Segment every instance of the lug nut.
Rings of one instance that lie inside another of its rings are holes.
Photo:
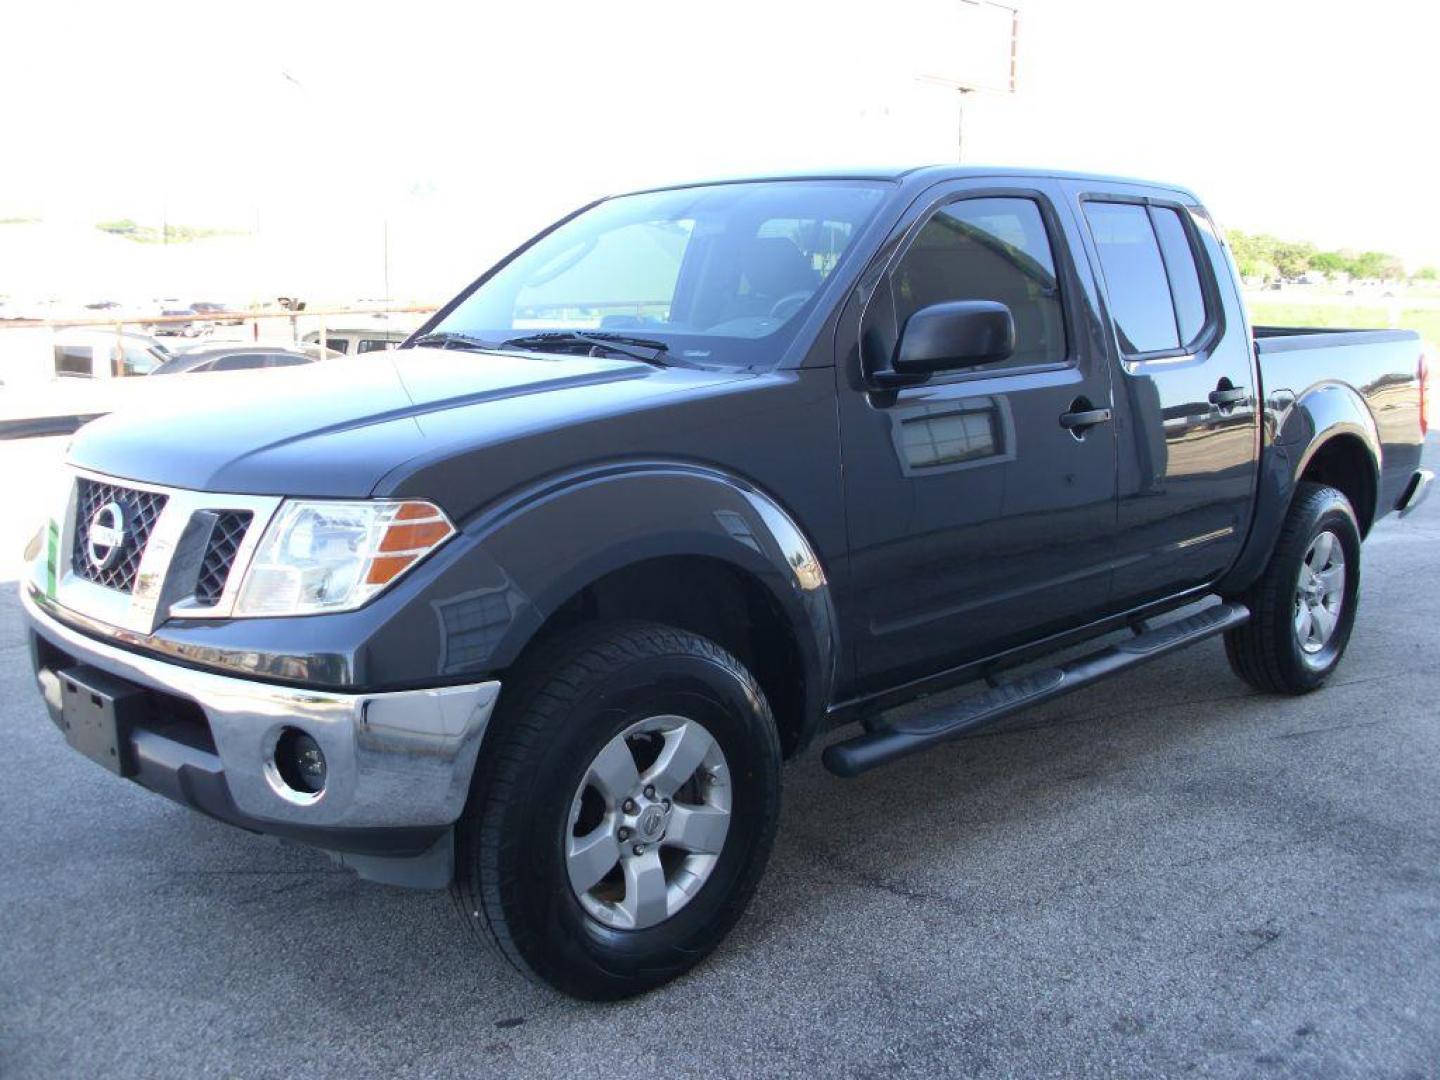
[[[626,799],[622,805],[622,810],[627,814],[632,814],[636,813],[637,805],[632,799]]]
[[[636,844],[633,848],[633,854],[638,856],[643,855],[646,849],[644,844]]]
[[[647,785],[644,789],[644,794],[647,799],[654,799],[656,793],[653,785]]]
[[[632,834],[630,829],[626,827],[621,827],[618,831],[619,840],[623,841],[628,840]]]

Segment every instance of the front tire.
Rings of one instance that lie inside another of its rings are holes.
[[[1318,689],[1338,666],[1350,638],[1359,597],[1361,538],[1353,508],[1342,492],[1328,486],[1307,482],[1300,484],[1270,560],[1260,580],[1241,598],[1252,611],[1251,621],[1225,635],[1226,655],[1234,673],[1254,687],[1270,693],[1301,694]]]
[[[713,950],[742,914],[763,872],[778,821],[781,753],[775,725],[762,690],[742,664],[717,644],[691,633],[650,623],[596,625],[541,646],[517,670],[486,741],[469,801],[457,829],[457,896],[466,919],[521,971],[576,997],[609,1001],[647,991],[682,974]]]

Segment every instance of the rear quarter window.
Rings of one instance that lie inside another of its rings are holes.
[[[1174,207],[1156,206],[1151,208],[1152,219],[1169,279],[1181,343],[1192,343],[1200,333],[1206,320],[1204,295],[1199,272],[1190,240],[1180,216],[1181,212]]]

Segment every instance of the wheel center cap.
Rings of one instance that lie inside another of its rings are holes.
[[[636,820],[636,831],[639,837],[648,842],[654,842],[665,832],[666,812],[660,804],[651,804],[643,809]]]

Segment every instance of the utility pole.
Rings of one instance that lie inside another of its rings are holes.
[[[957,128],[956,159],[958,163],[964,163],[965,139],[966,97],[971,91],[966,88],[958,88],[957,93]]]

